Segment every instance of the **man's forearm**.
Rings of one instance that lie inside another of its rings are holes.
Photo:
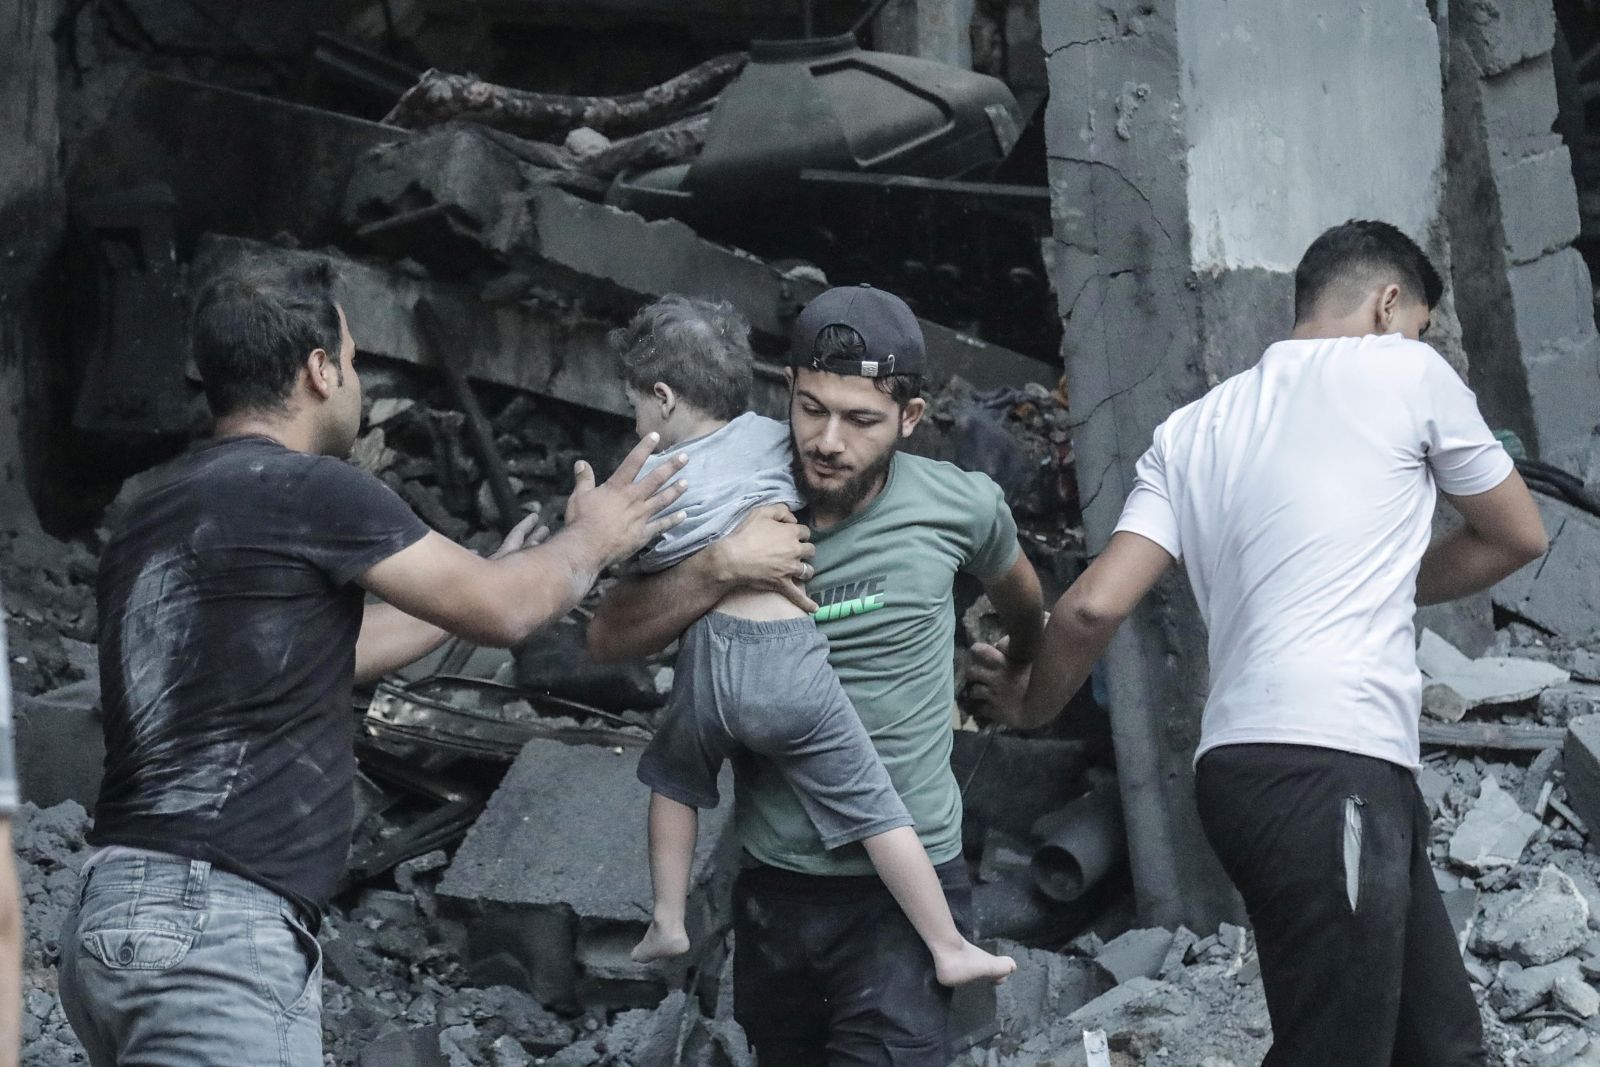
[[[1034,662],[1029,680],[1029,685],[1016,721],[1006,724],[1021,729],[1035,729],[1053,721],[1085,682],[1116,631],[1116,624],[1087,620],[1063,602],[1056,607],[1043,631],[1041,655]]]
[[[698,553],[669,570],[650,575],[629,577],[618,582],[602,600],[588,629],[588,648],[596,660],[607,662],[639,658],[662,651],[696,620],[714,607],[733,587],[718,572],[713,549]]]
[[[1467,596],[1488,588],[1528,563],[1527,556],[1489,542],[1468,526],[1463,526],[1432,544],[1424,555],[1417,578],[1416,603],[1420,606],[1441,603]]]
[[[371,682],[413,663],[436,649],[451,636],[447,631],[380,601],[368,604],[364,610],[361,628],[357,643],[355,678],[358,685]]]

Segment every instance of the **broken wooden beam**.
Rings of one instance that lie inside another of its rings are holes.
[[[1420,741],[1423,746],[1513,752],[1535,752],[1561,745],[1565,732],[1561,727],[1523,726],[1500,723],[1466,722],[1454,723],[1424,723],[1420,726]]]

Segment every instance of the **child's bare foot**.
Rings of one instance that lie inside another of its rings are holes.
[[[642,963],[682,955],[688,951],[690,943],[685,928],[679,923],[675,928],[665,929],[653,921],[644,937],[632,950],[631,957],[634,961]]]
[[[1012,957],[994,955],[964,940],[960,948],[952,952],[934,952],[936,976],[940,984],[949,987],[954,987],[980,980],[987,979],[998,984],[1016,970],[1016,963]]]

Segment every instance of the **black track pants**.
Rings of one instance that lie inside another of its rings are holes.
[[[1413,773],[1395,763],[1323,748],[1283,745],[1236,745],[1211,750],[1197,768],[1197,805],[1208,839],[1245,901],[1255,931],[1274,1041],[1262,1067],[1483,1067],[1487,1063],[1476,1004],[1427,856],[1431,823]]]

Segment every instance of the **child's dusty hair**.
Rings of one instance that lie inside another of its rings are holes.
[[[636,391],[648,395],[657,381],[670,386],[685,403],[716,418],[729,420],[748,410],[752,374],[749,323],[727,301],[712,301],[672,294],[642,308],[625,327],[612,331],[610,338],[621,354],[624,380]]]

